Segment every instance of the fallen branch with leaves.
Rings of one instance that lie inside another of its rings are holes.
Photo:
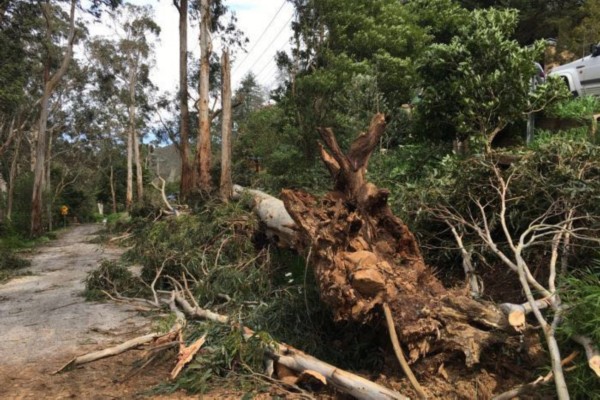
[[[244,338],[249,339],[255,336],[257,332],[233,322],[228,316],[216,313],[199,307],[189,292],[179,290],[167,291],[156,291],[157,296],[161,295],[161,305],[168,305],[171,311],[177,315],[177,321],[167,334],[152,333],[129,340],[117,346],[76,357],[56,372],[63,372],[75,366],[120,354],[143,345],[162,346],[167,342],[179,341],[179,351],[178,362],[171,374],[172,379],[176,378],[188,362],[190,362],[205,342],[205,336],[187,347],[181,337],[188,318],[208,320],[223,324],[228,324],[237,329],[241,330]],[[271,342],[268,350],[265,355],[276,363],[296,372],[300,375],[294,382],[299,382],[309,375],[318,380],[321,376],[327,383],[341,392],[348,394],[358,399],[371,400],[381,399],[408,400],[406,396],[352,373],[338,368],[332,365],[317,359],[291,346],[276,342]],[[132,303],[138,303],[140,299],[132,299]],[[120,301],[125,300],[121,296]]]

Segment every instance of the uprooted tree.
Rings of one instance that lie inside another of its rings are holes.
[[[252,191],[260,217],[271,232],[279,236],[283,243],[291,244],[300,250],[306,250],[314,271],[321,298],[331,309],[336,320],[368,323],[381,318],[384,310],[393,342],[397,339],[408,349],[410,363],[421,359],[421,370],[439,371],[446,362],[463,359],[468,368],[479,364],[483,350],[502,347],[504,352],[517,351],[523,330],[510,321],[510,313],[493,303],[472,299],[467,288],[447,289],[435,275],[434,270],[424,262],[416,239],[404,222],[394,215],[387,203],[389,192],[368,182],[365,177],[370,156],[378,144],[386,125],[384,115],[378,114],[373,119],[367,132],[360,135],[351,145],[347,154],[342,151],[331,128],[318,129],[325,146],[320,145],[321,157],[335,181],[334,190],[319,199],[302,191],[283,190],[281,202],[269,196],[259,196]],[[528,333],[522,354],[532,362],[539,362],[538,336]],[[401,365],[403,356],[396,342],[394,346]],[[421,397],[426,396],[418,384],[412,383]],[[405,362],[403,368],[410,378],[411,373]],[[558,361],[552,356],[553,365]]]
[[[391,310],[400,340],[409,350],[410,359],[414,361],[432,352],[463,353],[468,366],[478,363],[483,349],[495,343],[505,342],[508,336],[506,319],[502,311],[493,304],[476,301],[467,296],[463,289],[451,290],[445,288],[429,266],[425,264],[415,237],[404,223],[394,215],[387,203],[389,192],[366,181],[365,174],[370,156],[378,144],[385,125],[385,117],[379,113],[373,119],[367,133],[361,134],[352,144],[347,154],[342,152],[331,129],[319,129],[320,134],[328,149],[321,145],[321,157],[335,180],[335,189],[320,200],[306,193],[284,190],[282,196],[285,207],[295,222],[301,238],[300,247],[312,249],[311,259],[322,298],[332,309],[336,320],[349,320],[368,322],[376,315],[375,311],[388,304]]]

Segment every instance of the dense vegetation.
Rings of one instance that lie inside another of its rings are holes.
[[[600,302],[598,236],[600,209],[600,151],[595,117],[600,113],[600,101],[594,98],[572,99],[560,80],[549,79],[534,90],[530,89],[536,61],[546,65],[579,57],[582,47],[600,38],[597,21],[600,5],[597,0],[556,2],[419,0],[289,0],[295,9],[291,52],[277,54],[280,85],[268,94],[250,73],[233,94],[233,182],[277,195],[283,188],[295,188],[321,194],[332,184],[319,159],[317,127],[332,126],[345,149],[357,132],[365,131],[374,112],[384,112],[388,126],[369,165],[368,180],[390,190],[389,204],[418,237],[426,260],[448,286],[464,285],[464,259],[448,221],[448,215],[471,217],[479,212],[476,201],[488,208],[490,238],[502,252],[511,248],[497,210],[502,208],[496,177],[510,178],[509,206],[504,219],[513,237],[520,237],[538,217],[555,226],[567,221],[573,234],[562,246],[557,290],[567,307],[557,334],[563,354],[578,347],[569,339],[581,331],[600,344]],[[205,354],[194,361],[178,381],[160,390],[186,389],[203,392],[224,382],[252,391],[263,390],[266,382],[254,373],[262,369],[262,353],[272,337],[287,342],[339,366],[355,370],[389,373],[380,327],[333,324],[329,311],[321,305],[310,269],[310,255],[279,248],[260,232],[260,223],[249,210],[249,201],[229,202],[199,182],[202,135],[191,135],[206,122],[196,109],[184,114],[179,101],[188,90],[194,95],[203,74],[195,62],[189,64],[190,88],[173,88],[177,95],[159,98],[150,77],[153,41],[161,31],[152,19],[152,9],[106,1],[92,1],[85,18],[97,18],[105,8],[117,8],[112,21],[120,39],[92,37],[71,10],[82,7],[77,1],[0,1],[0,204],[0,282],[25,264],[13,254],[30,236],[37,237],[66,223],[107,221],[110,229],[125,235],[132,246],[122,263],[105,263],[87,279],[89,299],[99,299],[112,290],[129,297],[148,296],[157,271],[162,271],[155,288],[165,290],[188,281],[199,304],[237,318],[260,333],[258,341],[244,342],[236,330],[210,323],[190,325],[186,336],[190,342],[207,330],[210,344]],[[464,249],[483,288],[482,298],[500,303],[527,301],[517,278],[471,225],[456,225]],[[225,1],[211,1],[209,31],[233,48],[241,50],[245,44]],[[153,149],[171,143],[184,160],[179,177],[159,193],[160,166]],[[600,392],[600,385],[581,355],[574,371],[565,374],[573,398]],[[553,241],[541,239],[523,253],[538,279],[547,279]],[[219,57],[212,53],[208,89],[213,99],[219,98],[222,77]],[[209,143],[221,154],[222,110],[211,110]],[[191,214],[165,217],[162,194],[168,194],[172,205]],[[539,123],[533,142],[525,143],[526,120],[533,114]],[[202,21],[202,1],[190,1],[190,16]],[[209,180],[221,173],[221,162],[212,157]],[[143,265],[140,280],[128,270],[129,262]],[[544,130],[544,120],[570,121]],[[553,52],[548,50],[546,38],[559,39]],[[533,375],[510,378],[521,383],[534,379]],[[153,122],[156,112],[170,116]],[[61,205],[69,206],[68,215],[61,215]],[[72,57],[74,45],[83,53]],[[105,204],[101,216],[96,204]]]

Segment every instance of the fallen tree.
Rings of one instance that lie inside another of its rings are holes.
[[[393,214],[387,203],[389,192],[368,182],[365,176],[369,159],[385,127],[384,115],[374,116],[368,131],[357,137],[346,154],[341,150],[331,129],[319,129],[324,145],[320,146],[321,157],[335,182],[334,190],[320,199],[304,192],[288,190],[282,192],[283,203],[261,192],[249,192],[258,199],[255,204],[263,204],[261,199],[268,198],[271,209],[262,208],[258,214],[261,219],[270,212],[282,215],[284,206],[295,225],[286,224],[285,228],[294,235],[292,240],[299,251],[308,249],[322,300],[332,309],[336,320],[367,323],[381,318],[381,309],[385,310],[388,324],[394,324],[398,335],[390,328],[391,338],[400,363],[420,397],[425,397],[409,368],[404,366],[402,351],[395,338],[408,348],[411,363],[421,359],[427,364],[429,354],[439,366],[461,352],[468,367],[479,364],[482,352],[496,344],[502,344],[505,351],[517,333],[526,332],[526,315],[532,311],[541,325],[548,345],[559,398],[568,398],[554,333],[562,310],[555,289],[557,246],[564,240],[567,249],[570,236],[574,234],[571,215],[563,223],[550,228],[551,233],[555,235],[550,268],[549,288],[545,288],[535,280],[518,251],[514,262],[491,243],[492,250],[519,275],[522,287],[529,301],[523,305],[505,303],[499,306],[471,298],[464,289],[446,289],[423,260],[416,239],[404,223]],[[454,225],[470,228],[474,226],[447,212],[442,220],[450,225],[466,262],[471,260]],[[590,368],[598,374],[598,352],[588,338],[574,337],[586,350]],[[481,289],[470,265],[464,265],[471,294],[479,297]],[[551,327],[541,315],[540,310],[551,308],[556,315]],[[277,232],[276,222],[287,218],[271,219],[267,223],[269,230]],[[482,239],[492,240],[486,225],[480,229]],[[545,298],[535,299],[531,294],[530,285]],[[505,201],[506,187],[501,185],[496,190]],[[511,236],[504,230],[510,245],[519,250],[523,245],[513,245]],[[506,211],[503,207],[498,217],[504,226]],[[543,235],[548,235],[548,225],[542,225]],[[529,244],[526,231],[520,238]],[[534,346],[540,340],[534,334]],[[499,181],[505,183],[496,170]]]
[[[506,342],[508,337],[514,333],[501,309],[492,303],[473,300],[461,289],[446,289],[429,266],[425,264],[415,237],[404,223],[394,215],[387,203],[389,192],[367,182],[365,175],[370,156],[378,144],[386,125],[384,115],[378,114],[373,119],[367,132],[362,134],[354,141],[346,154],[341,150],[331,129],[319,129],[320,134],[325,146],[320,146],[321,156],[335,182],[334,190],[320,199],[301,191],[283,190],[282,197],[285,207],[296,225],[299,249],[311,249],[311,260],[322,299],[333,311],[336,320],[351,320],[365,323],[380,317],[383,305],[387,304],[391,311],[400,342],[409,349],[409,359],[413,362],[432,352],[438,353],[437,362],[443,362],[442,354],[449,358],[461,352],[468,367],[477,364],[484,349],[492,345]]]
[[[472,367],[480,363],[482,351],[500,343],[505,351],[517,342],[516,337],[525,330],[525,315],[535,309],[542,309],[552,304],[551,297],[522,305],[505,304],[498,306],[493,303],[475,300],[463,289],[446,289],[425,263],[414,236],[403,222],[393,214],[387,203],[389,192],[368,182],[365,177],[369,159],[385,127],[384,115],[374,116],[368,131],[357,137],[346,154],[341,150],[331,129],[319,129],[324,145],[320,146],[321,157],[335,182],[334,189],[321,199],[300,191],[284,190],[281,201],[258,191],[247,191],[255,200],[257,214],[271,232],[285,232],[285,242],[292,243],[299,251],[308,249],[322,300],[332,309],[336,320],[366,323],[381,319],[384,309],[388,325],[393,324],[390,334],[399,361],[420,398],[426,396],[403,359],[400,343],[407,348],[410,362],[420,360],[442,367],[445,362],[461,354],[467,367]],[[471,294],[480,294],[480,290],[470,268],[465,268]],[[558,367],[553,373],[561,382],[562,374]],[[533,347],[540,341],[532,335]],[[589,352],[588,358],[595,360],[595,353]],[[558,353],[553,351],[552,360],[557,359]],[[235,190],[241,194],[242,187]]]

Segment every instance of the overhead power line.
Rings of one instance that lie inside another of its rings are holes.
[[[248,71],[251,71],[262,58],[271,47],[288,25],[291,21],[293,17],[293,14],[286,22],[275,36],[274,38],[265,49],[261,54],[255,61],[248,69]]]
[[[274,63],[276,67],[276,63],[275,60],[271,59],[266,63],[265,63],[263,67],[256,73],[254,74],[258,77],[257,78],[265,71],[268,66],[272,66]],[[287,38],[286,40],[279,48],[275,53],[277,53],[284,49],[288,43]]]
[[[248,58],[252,52],[256,47],[277,17],[284,7],[286,3],[286,0],[283,0],[283,1],[280,7],[269,23],[267,25],[259,37],[254,43],[253,45],[244,58],[233,70],[234,73]]]

